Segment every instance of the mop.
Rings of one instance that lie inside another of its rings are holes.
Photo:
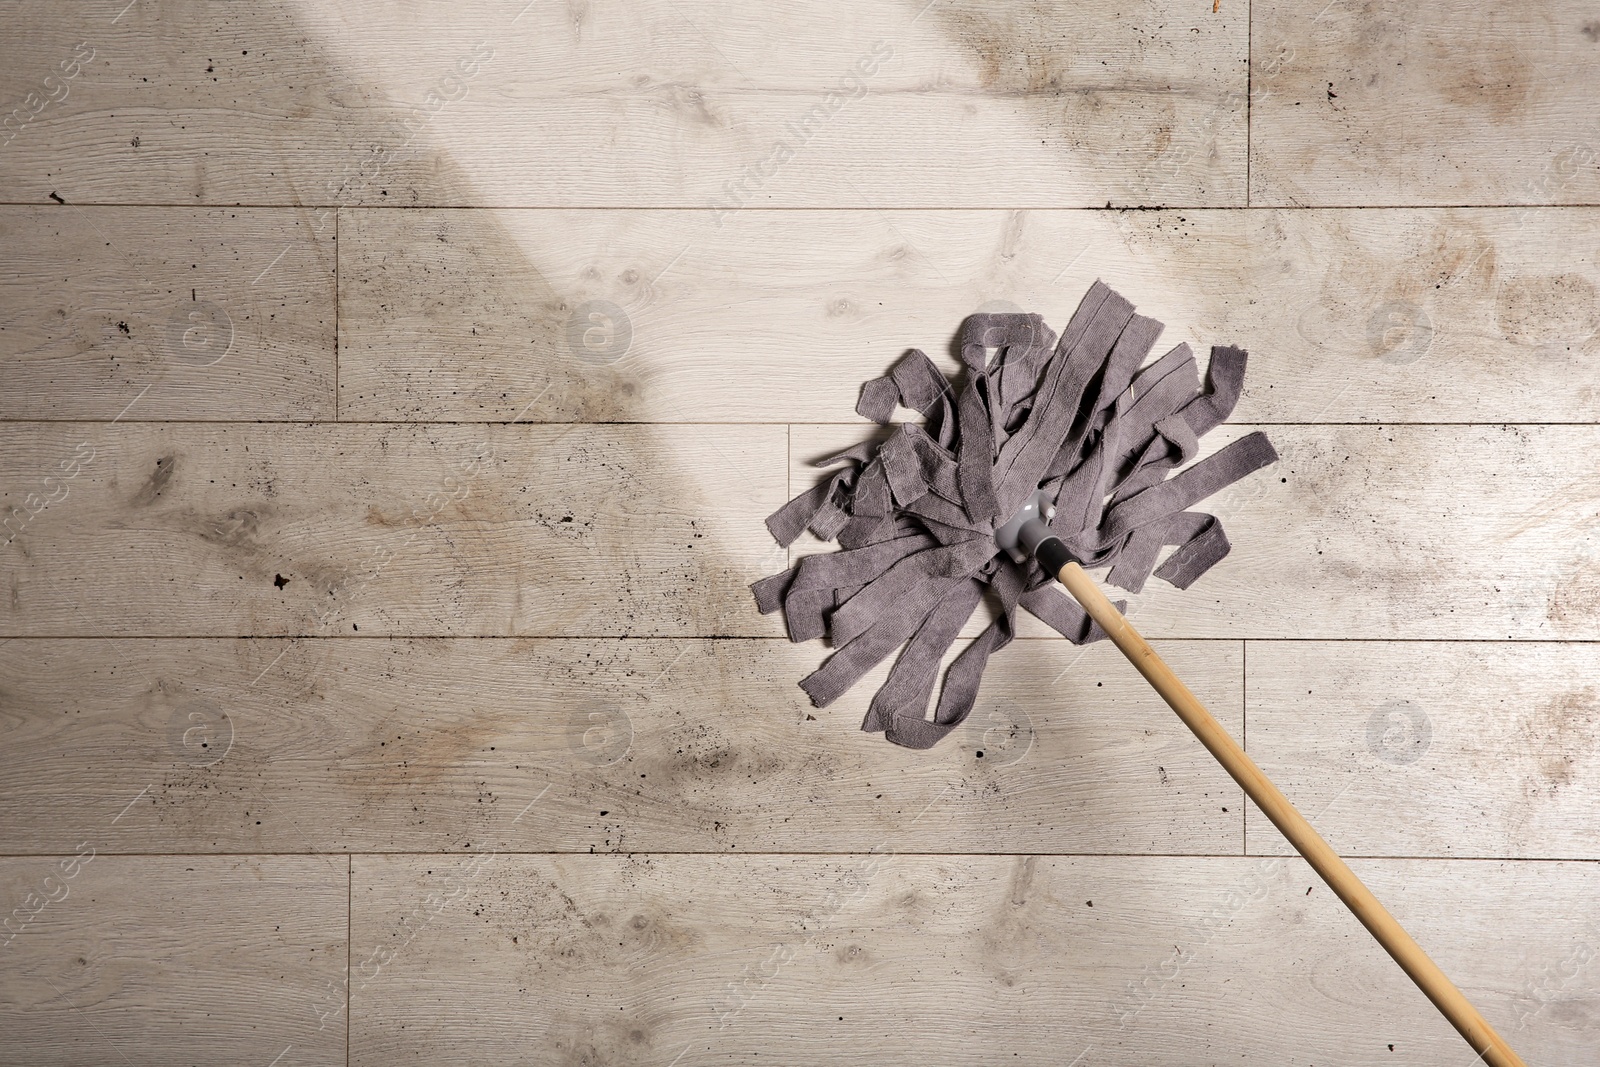
[[[1202,391],[1195,356],[1185,343],[1145,365],[1163,327],[1097,280],[1059,337],[1035,314],[976,314],[963,321],[957,340],[963,376],[957,388],[922,351],[910,350],[886,375],[863,385],[857,412],[887,426],[898,406],[920,413],[923,422],[898,424],[881,443],[864,442],[817,463],[833,473],[771,515],[766,525],[780,544],[789,545],[806,530],[841,549],[812,555],[751,586],[762,613],[781,611],[792,641],[828,637],[836,651],[800,684],[817,707],[829,705],[897,649],[901,652],[870,704],[861,728],[913,749],[928,749],[966,721],[988,661],[1014,638],[1019,611],[1027,611],[1077,645],[1109,638],[1490,1067],[1525,1067],[1521,1060],[1142,638],[1083,568],[1106,568],[1106,583],[1136,593],[1152,576],[1185,589],[1226,556],[1231,546],[1219,521],[1193,505],[1278,459],[1264,433],[1249,433],[1196,462],[1200,438],[1228,418],[1242,390],[1247,353],[1234,347],[1212,347]],[[939,663],[985,599],[996,605],[996,617],[950,664],[939,687]]]

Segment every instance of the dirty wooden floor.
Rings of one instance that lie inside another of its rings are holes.
[[[1058,327],[1098,276],[1197,346],[1232,340],[1253,351],[1246,395],[1220,439],[1266,425],[1283,461],[1215,499],[1236,551],[1190,592],[1152,587],[1129,613],[1532,1065],[1592,1065],[1600,1040],[1600,478],[1600,119],[1600,20],[1591,5],[1208,0],[1081,7],[1010,0],[871,0],[854,4],[416,0],[19,0],[0,11],[0,401],[0,1061],[9,1064],[995,1064],[1469,1067],[1470,1052],[1112,650],[1073,648],[1035,628],[993,664],[972,723],[932,753],[901,751],[856,730],[871,686],[817,711],[794,684],[825,652],[788,644],[744,588],[783,564],[760,520],[812,476],[804,462],[862,435],[855,390],[911,345],[943,355],[959,318],[980,307],[1040,310]]]

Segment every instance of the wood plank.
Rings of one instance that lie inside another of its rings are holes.
[[[302,212],[260,209],[0,207],[0,242],[9,250],[0,284],[0,368],[7,386],[0,394],[0,419],[221,419],[280,420],[330,417],[334,414],[336,269],[333,225],[318,233]]]
[[[815,1063],[846,1047],[859,1060],[885,1063],[1146,1065],[1336,1063],[1367,1067],[1466,1063],[1471,1051],[1299,860],[906,856],[800,857],[611,856],[527,857],[470,852],[430,857],[358,857],[354,862],[352,955],[377,973],[352,987],[351,1064],[443,1060],[475,1065],[544,1062]],[[1591,864],[1507,864],[1386,861],[1360,863],[1361,873],[1531,1063],[1575,1066],[1590,1062],[1596,1036],[1593,977],[1557,978],[1577,944],[1593,945],[1594,929],[1584,905],[1600,875]]]
[[[1600,639],[1600,572],[1591,547],[1596,498],[1589,459],[1600,447],[1600,429],[1590,426],[1325,426],[1268,426],[1280,461],[1200,505],[1223,522],[1233,546],[1232,553],[1186,592],[1155,579],[1129,603],[1128,615],[1147,637],[1155,638],[1579,640]],[[791,485],[797,493],[817,477],[803,466],[866,437],[859,426],[793,426]],[[1203,440],[1202,457],[1254,428],[1229,424]],[[1025,618],[1029,635],[1050,632]]]
[[[0,434],[0,469],[16,537],[5,554],[5,634],[13,636],[351,634],[589,636],[777,636],[779,623],[755,614],[745,585],[783,561],[760,522],[803,477],[785,478],[780,427],[118,426],[92,429],[11,423]],[[1236,544],[1233,554],[1187,594],[1153,582],[1130,609],[1153,638],[1596,639],[1595,568],[1583,538],[1594,507],[1579,459],[1600,446],[1594,426],[1282,426],[1272,428],[1281,463],[1211,502]],[[792,455],[806,461],[863,435],[854,426],[793,427]],[[1249,427],[1228,427],[1207,444],[1213,449]],[[86,454],[75,479],[52,471]],[[480,441],[494,456],[469,474]]]
[[[725,3],[682,6],[670,1],[566,7],[472,0],[437,9],[391,0],[320,6],[273,0],[244,9],[222,0],[190,4],[180,27],[159,5],[59,5],[36,1],[6,6],[2,33],[18,45],[0,84],[0,100],[22,105],[0,164],[0,182],[25,201],[41,201],[53,190],[76,202],[320,205],[387,204],[605,205],[947,205],[1155,203],[1238,204],[1244,200],[1248,31],[1245,10],[1177,12],[1155,0],[1113,9],[1058,9],[1029,2],[831,5],[826,11],[793,0],[756,9]]]
[[[313,640],[309,641],[19,640],[0,645],[0,725],[9,769],[0,791],[0,852],[66,851],[92,830],[119,852],[446,851],[468,842],[505,849],[565,851],[802,851],[862,850],[1239,853],[1243,840],[1241,793],[1108,645],[1081,651],[1063,642],[1021,641],[994,657],[970,723],[929,753],[900,749],[858,728],[888,663],[834,705],[815,710],[796,683],[823,659],[823,649],[771,640]],[[1240,732],[1242,663],[1236,643],[1168,645],[1172,660],[1236,735]],[[101,812],[141,799],[116,827],[105,829]]]
[[[0,635],[257,635],[370,634],[766,635],[781,625],[756,614],[746,584],[782,564],[761,520],[785,498],[784,428],[439,426],[58,425],[16,422],[0,427],[0,515],[11,519],[0,567]]]
[[[102,812],[97,828],[62,858],[0,859],[0,894],[18,932],[0,939],[0,1060],[38,1065],[219,1063],[344,1064],[346,1052],[343,984],[347,957],[348,883],[346,861],[323,857],[118,857],[97,852],[117,815],[117,804]]]
[[[1252,361],[1238,420],[1274,422],[1593,422],[1600,408],[1594,364],[1600,353],[1600,262],[1588,251],[1600,241],[1600,213],[1590,209],[1095,212],[744,211],[720,227],[705,211],[346,211],[341,214],[341,412],[351,418],[417,420],[850,422],[862,381],[881,375],[907,348],[921,347],[953,373],[952,338],[964,316],[981,309],[1037,310],[1062,329],[1090,283],[1102,277],[1168,326],[1162,345],[1235,343],[1251,349]],[[1552,265],[1551,247],[1573,250]]]
[[[1295,0],[1252,7],[1251,200],[1258,204],[1339,205],[1392,204],[1592,204],[1600,202],[1600,170],[1595,167],[1600,129],[1591,111],[1600,81],[1594,53],[1600,32],[1592,7],[1572,0],[1541,4],[1487,7],[1458,0],[1372,4]]]
[[[1600,768],[1600,700],[1593,685],[1600,652],[1590,644],[1423,643],[1252,643],[1248,650],[1248,737],[1251,755],[1307,810],[1322,809],[1318,826],[1340,849],[1358,855],[1541,857],[1600,858],[1600,834],[1593,824],[1596,770]],[[1253,853],[1283,851],[1275,829],[1252,807],[1249,844]]]

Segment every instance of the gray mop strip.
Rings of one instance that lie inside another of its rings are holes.
[[[768,528],[786,546],[806,530],[842,546],[839,552],[811,555],[752,586],[761,612],[782,611],[792,641],[828,636],[837,651],[800,684],[817,706],[827,706],[902,645],[902,652],[872,702],[862,726],[906,747],[929,748],[963,722],[974,705],[987,658],[1013,640],[1018,609],[1028,611],[1078,645],[1106,636],[1032,559],[1019,565],[1000,551],[993,532],[1042,488],[1057,508],[1050,528],[1085,567],[1109,567],[1106,582],[1137,593],[1152,575],[1185,589],[1225,556],[1231,547],[1219,521],[1192,505],[1278,458],[1263,433],[1251,433],[1196,463],[1200,438],[1228,418],[1242,390],[1247,354],[1236,347],[1212,347],[1204,392],[1195,359],[1186,344],[1144,365],[1163,327],[1097,280],[1059,338],[1035,314],[979,314],[964,320],[958,338],[963,371],[959,392],[923,352],[912,349],[883,377],[864,383],[857,409],[862,416],[887,425],[898,405],[922,413],[924,424],[900,424],[881,446],[865,442],[816,464],[840,469],[769,517]],[[942,659],[986,595],[998,602],[999,615],[949,666],[931,720],[927,716]],[[1168,545],[1175,549],[1158,568],[1157,557]]]

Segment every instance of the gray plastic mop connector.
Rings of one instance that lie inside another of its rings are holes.
[[[1006,553],[1019,565],[1024,564],[1031,557],[1038,543],[1051,533],[1046,523],[1055,516],[1055,509],[1048,494],[1041,490],[1036,490],[1018,512],[1006,523],[995,530],[995,539],[1000,549]]]

